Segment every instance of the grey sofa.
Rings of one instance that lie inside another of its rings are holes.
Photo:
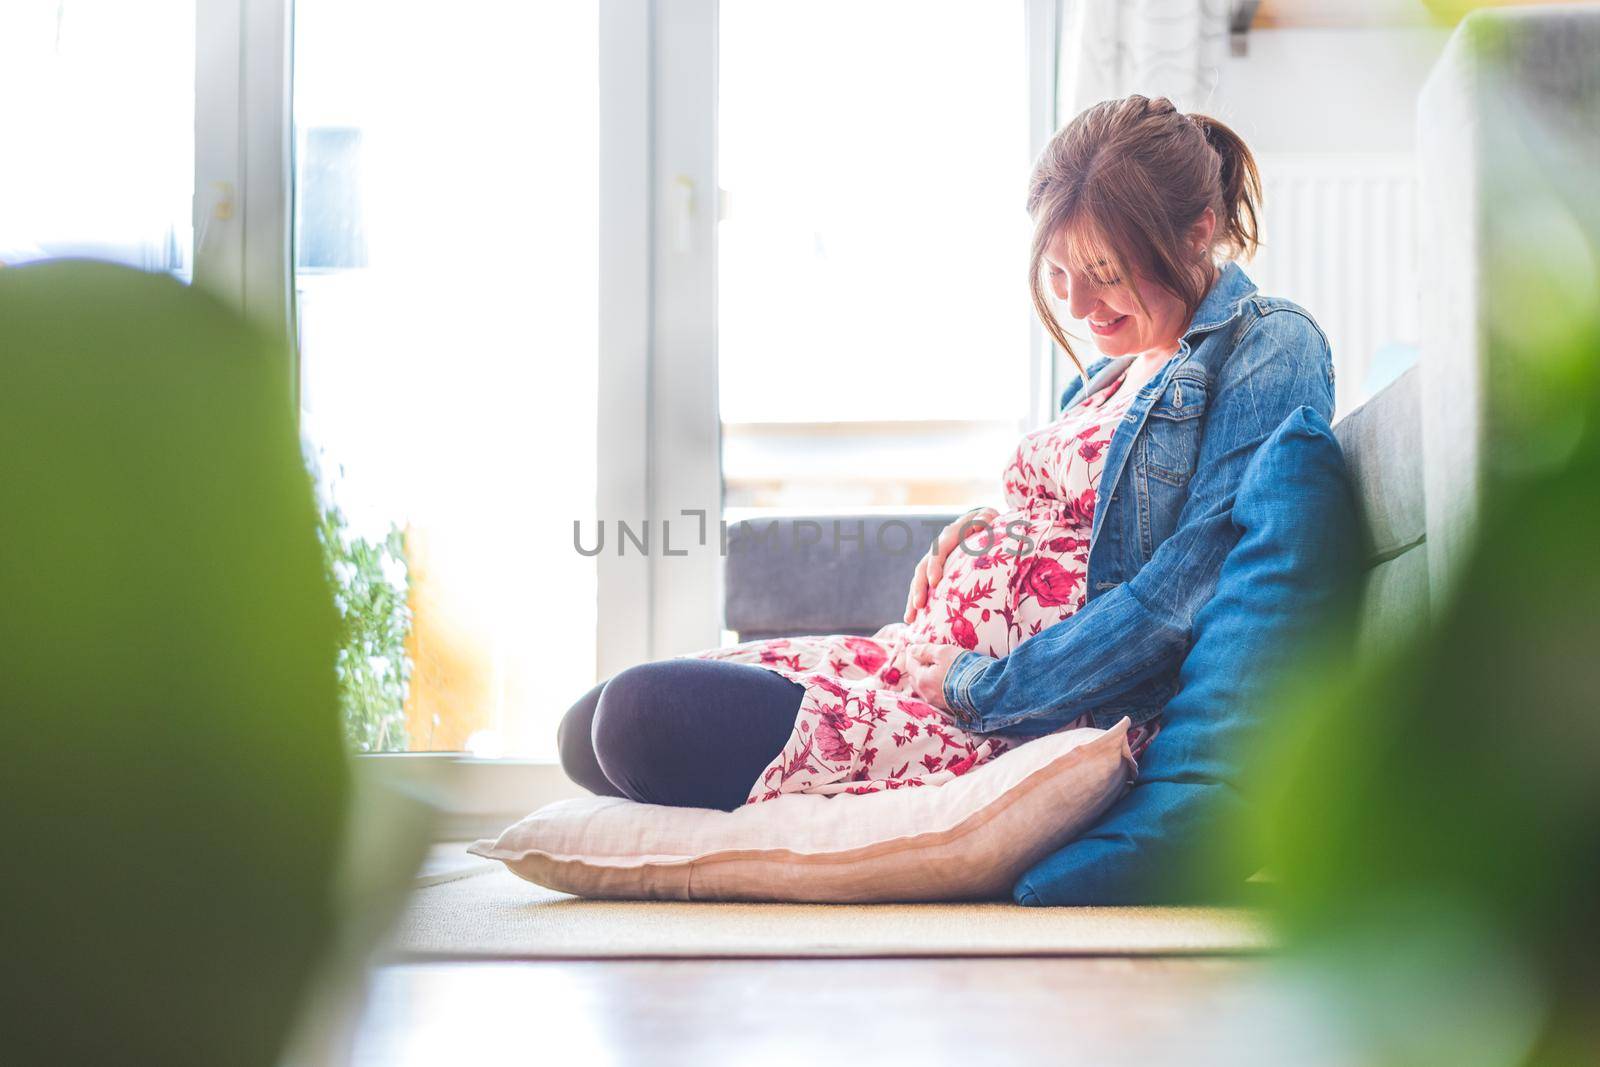
[[[1417,110],[1422,222],[1420,307],[1423,330],[1417,363],[1335,426],[1357,486],[1368,542],[1359,640],[1365,648],[1384,647],[1427,618],[1430,603],[1447,594],[1450,575],[1469,544],[1488,441],[1495,438],[1499,412],[1519,403],[1518,383],[1538,369],[1489,365],[1487,339],[1496,307],[1487,272],[1497,256],[1514,255],[1515,231],[1494,225],[1499,211],[1536,191],[1559,198],[1585,194],[1561,185],[1559,176],[1576,171],[1592,182],[1600,154],[1600,7],[1479,11],[1460,24],[1420,95]],[[947,515],[919,515],[923,537],[911,551],[891,551],[900,538],[879,537],[892,515],[838,515],[780,519],[761,526],[764,536],[732,541],[725,565],[725,624],[743,639],[804,633],[869,633],[900,616],[915,563]]]
[[[732,523],[725,562],[725,625],[743,640],[800,634],[871,634],[886,623],[901,617],[916,564],[937,533],[955,516],[941,511],[900,515],[833,514],[753,520],[746,526]]]
[[[900,618],[917,562],[937,531],[956,516],[940,512],[909,516],[830,514],[753,520],[743,535],[736,525],[725,561],[725,626],[743,640],[802,634],[871,634],[884,624]],[[1378,647],[1398,638],[1425,615],[1429,593],[1419,368],[1413,367],[1334,426],[1355,479],[1368,541],[1361,643]],[[921,538],[907,549],[901,527],[914,529]]]

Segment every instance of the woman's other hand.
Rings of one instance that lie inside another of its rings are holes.
[[[919,560],[909,592],[903,622],[910,623],[918,611],[926,605],[929,591],[943,578],[946,561],[961,540],[962,533],[990,527],[999,514],[995,508],[983,507],[963,514],[945,527],[927,553]]]
[[[948,716],[949,712],[944,697],[944,680],[953,662],[964,651],[960,646],[938,643],[912,643],[907,646],[907,664],[910,677],[912,694]]]

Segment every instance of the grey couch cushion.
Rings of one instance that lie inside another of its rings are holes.
[[[1384,652],[1396,646],[1427,620],[1429,611],[1428,561],[1424,546],[1419,545],[1397,556],[1370,567],[1363,578],[1357,625],[1357,650],[1365,655]]]
[[[900,515],[828,515],[758,519],[731,524],[725,566],[725,625],[743,640],[803,634],[868,634],[901,617],[915,566],[939,531],[955,517],[943,512]]]
[[[1368,537],[1368,566],[1374,566],[1422,544],[1426,535],[1421,430],[1419,420],[1419,372],[1413,367],[1340,421],[1334,428],[1350,468]]]
[[[1429,595],[1422,441],[1419,411],[1419,371],[1413,367],[1340,421],[1334,428],[1352,475],[1367,541],[1367,572],[1363,578],[1357,645],[1364,651],[1379,651],[1401,638],[1426,618]]]

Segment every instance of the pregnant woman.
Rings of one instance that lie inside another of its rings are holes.
[[[1035,225],[1029,274],[1033,302],[1047,329],[1080,370],[1055,421],[1025,436],[1004,471],[1005,507],[976,509],[946,529],[917,568],[904,616],[868,638],[832,635],[761,640],[629,668],[593,689],[565,715],[558,737],[566,773],[593,792],[664,804],[732,809],[790,793],[862,793],[943,783],[1036,736],[1080,726],[1108,727],[1126,715],[1135,756],[1157,744],[1161,709],[1172,696],[1196,611],[1209,598],[1237,533],[1229,520],[1234,490],[1255,447],[1301,404],[1332,417],[1333,371],[1327,342],[1308,314],[1288,301],[1263,297],[1233,261],[1257,250],[1260,185],[1253,157],[1238,136],[1214,118],[1179,112],[1166,100],[1133,96],[1092,106],[1054,136],[1035,165],[1026,205]],[[1057,319],[1052,295],[1074,319],[1086,321],[1100,356],[1085,366]]]

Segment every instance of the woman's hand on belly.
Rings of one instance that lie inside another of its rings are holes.
[[[903,619],[907,623],[911,623],[916,615],[927,603],[929,590],[942,579],[947,559],[962,539],[962,534],[989,528],[999,513],[996,509],[985,507],[968,512],[954,520],[942,530],[934,544],[919,562],[911,586]]]
[[[913,694],[954,721],[946,705],[944,697],[944,680],[953,662],[964,651],[960,646],[938,643],[912,643],[907,648],[906,662],[910,677],[910,687]]]

